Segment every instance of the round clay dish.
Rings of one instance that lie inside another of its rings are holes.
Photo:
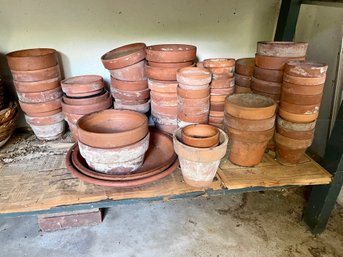
[[[325,83],[326,76],[318,77],[300,77],[292,76],[286,73],[284,73],[283,80],[286,82],[299,85],[306,86],[312,86],[321,85]]]
[[[225,109],[226,112],[233,116],[240,118],[252,120],[267,119],[274,116],[276,108],[276,104],[274,100],[270,98],[263,96],[255,94],[235,94],[226,98]]]
[[[262,80],[252,77],[251,86],[252,89],[258,91],[276,95],[281,93],[281,89],[282,83],[272,82]]]
[[[53,89],[39,92],[26,93],[18,91],[17,90],[17,94],[19,101],[29,103],[40,103],[54,100],[55,99],[61,98],[63,94],[61,88],[59,87]]]
[[[279,116],[288,121],[297,123],[301,123],[312,122],[316,120],[318,116],[318,113],[304,114],[297,114],[291,113],[286,111],[281,108],[279,108]]]
[[[112,50],[104,54],[101,58],[101,60],[105,68],[109,70],[117,69],[121,68],[126,67],[139,62],[145,58],[146,54],[145,50],[146,46],[144,43],[133,43],[135,44],[131,44],[120,47]]]
[[[312,95],[303,95],[291,93],[288,90],[288,89],[283,88],[281,96],[281,101],[283,101],[294,104],[305,105],[319,105],[321,102],[322,94]]]
[[[102,92],[96,95],[88,97],[77,98],[65,96],[63,96],[63,102],[69,105],[88,105],[97,103],[105,101],[109,96],[109,92],[108,92],[105,90],[102,91]]]
[[[148,124],[147,117],[143,114],[134,111],[124,110],[106,110],[86,115],[79,119],[77,123],[79,139],[82,143],[95,147],[104,148],[110,148],[124,146],[137,142],[146,136],[148,132]]]
[[[284,82],[283,81],[283,70],[278,70],[266,69],[255,66],[254,71],[254,77],[261,80],[273,82],[280,83]]]
[[[257,42],[257,53],[263,55],[269,56],[290,57],[296,57],[305,56],[307,51],[308,43],[303,42],[281,41],[259,41],[261,42]]]
[[[55,66],[38,70],[26,71],[19,71],[11,70],[12,75],[14,80],[16,81],[27,82],[32,82],[53,79],[57,77],[59,78],[60,76],[60,70],[58,65]]]
[[[142,113],[147,113],[150,109],[150,100],[144,103],[128,104],[121,103],[117,101],[115,102],[114,103],[114,109],[125,110],[131,110]]]
[[[111,95],[107,94],[107,98],[100,102],[96,102],[92,104],[80,105],[70,104],[64,103],[62,100],[62,106],[63,112],[71,113],[75,114],[79,114],[79,115],[83,114],[83,115],[99,111],[103,110],[108,109],[112,106],[112,99]]]
[[[185,144],[192,147],[205,148],[213,147],[218,145],[219,141],[219,133],[218,129],[210,125],[204,124],[197,124],[193,125],[190,125],[183,128],[182,127],[181,134],[181,141]]]
[[[212,79],[211,84],[210,83],[211,87],[212,88],[227,88],[234,87],[235,83],[235,78],[225,78],[223,79]]]
[[[56,66],[58,62],[56,50],[48,48],[37,48],[33,49],[27,49],[11,52],[6,55],[8,64],[11,70],[20,71],[29,71],[45,69],[51,67]]]
[[[192,45],[176,44],[163,44],[159,45],[155,45],[149,46],[146,49],[146,54],[147,52],[146,58],[148,61],[155,62],[183,62],[192,61],[195,59],[196,55],[196,47]]]
[[[207,88],[198,90],[190,90],[184,89],[180,87],[177,87],[177,95],[183,98],[194,99],[205,98],[209,96],[210,92],[210,87],[208,86]]]
[[[176,81],[164,81],[158,80],[148,79],[148,86],[151,91],[159,92],[164,93],[176,93],[177,91],[178,82]]]
[[[40,103],[29,103],[19,102],[21,108],[27,115],[32,116],[39,116],[39,113],[48,113],[50,112],[61,108],[61,99],[63,98],[59,98],[51,101],[44,102]]]
[[[140,91],[127,91],[115,89],[111,89],[113,97],[116,99],[136,100],[141,100],[148,99],[150,95],[150,91],[148,88]]]
[[[213,77],[213,78],[217,78],[221,76],[225,76],[232,77],[234,76],[234,66],[230,67],[207,67],[208,70],[212,73]]]
[[[213,111],[224,111],[225,102],[214,102],[210,103],[210,110]]]
[[[224,102],[228,95],[215,95],[211,94],[210,97],[210,101],[211,103],[216,102]]]
[[[179,69],[177,73],[177,81],[182,84],[198,86],[209,84],[211,81],[211,72],[204,68],[192,67],[187,67],[185,68]]]
[[[207,124],[208,122],[208,113],[206,113],[199,115],[186,115],[182,112],[178,112],[177,116],[178,120],[185,122],[192,123],[202,123]]]
[[[171,117],[176,117],[177,115],[177,106],[163,106],[159,105],[154,102],[151,103],[152,113],[153,115]]]
[[[271,117],[266,119],[256,120],[250,120],[246,119],[238,118],[226,113],[225,116],[225,125],[232,128],[240,130],[249,131],[264,131],[273,128],[275,124],[275,115]]]
[[[210,94],[213,95],[229,95],[233,94],[235,90],[234,87],[226,88],[212,88],[211,86]]]
[[[280,102],[280,107],[285,111],[292,113],[299,114],[312,114],[319,113],[320,104],[310,105],[305,105],[293,104],[282,101]]]
[[[181,62],[154,62],[150,61],[149,60],[148,65],[152,67],[170,68],[181,68],[189,66],[193,66],[193,61]]]
[[[254,71],[255,62],[255,58],[240,58],[242,59],[237,59],[235,63],[235,72],[238,74],[246,76],[252,76]]]
[[[147,77],[150,79],[166,81],[175,81],[177,76],[177,71],[181,68],[177,67],[160,67],[147,65],[145,66]]]
[[[236,84],[240,86],[247,87],[249,88],[251,85],[251,76],[247,76],[238,74],[236,72],[234,80]]]
[[[98,91],[103,89],[104,87],[103,79],[101,76],[95,75],[83,75],[79,76],[71,77],[61,81],[61,84],[63,92],[68,96],[73,97],[83,95],[83,96],[94,95],[94,91]]]
[[[195,99],[189,98],[184,98],[180,96],[178,96],[178,105],[193,106],[201,106],[208,105],[210,97],[209,96],[202,98],[196,99],[196,101],[193,100]]]
[[[118,80],[114,78],[111,75],[111,86],[116,89],[127,91],[140,91],[148,88],[148,85],[147,80],[130,81],[126,81]]]
[[[145,66],[146,62],[147,61],[143,60],[141,61],[136,63],[122,68],[110,70],[109,71],[112,77],[119,80],[128,81],[135,81],[146,80],[146,71]]]
[[[216,68],[231,67],[235,66],[235,59],[225,58],[212,58],[208,59],[205,59],[203,62],[204,67],[207,68]]]
[[[35,93],[43,91],[50,90],[57,88],[60,88],[60,82],[59,77],[56,77],[48,80],[44,80],[32,82],[29,82],[13,81],[16,89],[16,91],[23,93]]]
[[[256,54],[255,57],[255,62],[256,66],[261,67],[259,68],[278,70],[283,70],[286,63],[291,60],[305,60],[305,57],[284,57],[268,56]]]
[[[283,82],[282,88],[284,92],[285,91],[293,94],[304,95],[316,95],[321,94],[323,93],[324,85],[325,84],[313,86],[306,86],[298,85],[286,82]]]
[[[303,61],[290,61],[286,63],[284,72],[292,76],[299,77],[308,77],[306,78],[313,77],[324,77],[328,68],[328,65],[320,63],[309,62]]]

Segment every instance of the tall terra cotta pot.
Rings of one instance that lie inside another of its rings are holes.
[[[177,154],[179,158],[182,174],[185,181],[188,185],[195,187],[207,187],[211,184],[219,166],[221,158],[225,155],[227,148],[228,138],[225,132],[219,129],[219,142],[218,146],[207,148],[199,148],[188,146],[182,143],[181,138],[181,127],[174,134],[173,138],[174,144],[174,149]]]

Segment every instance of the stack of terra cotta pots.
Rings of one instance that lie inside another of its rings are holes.
[[[104,86],[103,77],[96,75],[82,75],[68,78],[62,81],[61,82],[62,89],[65,94],[62,101],[62,108],[64,115],[64,117],[68,124],[73,137],[74,141],[78,141],[78,136],[77,129],[76,125],[78,120],[84,115],[103,110],[107,109],[112,108],[112,99],[111,94],[108,93]]]
[[[225,131],[228,135],[230,139],[229,148],[229,160],[233,163],[240,166],[254,166],[260,163],[261,161],[269,140],[273,137],[275,128],[275,120],[276,102],[271,98],[251,93],[247,94],[237,94],[227,97],[225,105]]]
[[[47,48],[39,48],[35,49],[28,49],[12,52],[7,54],[7,59],[13,78],[19,101],[20,106],[25,114],[26,121],[31,127],[38,139],[45,140],[53,140],[58,138],[64,133],[65,127],[65,123],[61,107],[62,92],[60,84],[60,70],[58,62],[58,58],[56,50]]]
[[[306,53],[308,45],[307,43],[298,42],[278,41],[262,41],[257,43],[257,52],[255,56],[255,66],[254,73],[251,84],[251,88],[254,93],[270,97],[278,102],[280,98],[282,82],[283,78],[283,70],[286,63],[291,60],[305,60]]]
[[[187,67],[181,69],[177,71],[177,79],[178,83],[177,92],[177,99],[178,103],[177,108],[177,119],[178,127],[182,128],[188,125],[202,123],[207,125],[209,117],[210,99],[210,92],[211,72],[205,68],[193,67]]]
[[[299,162],[305,151],[312,143],[316,120],[318,116],[324,85],[326,77],[327,65],[323,64],[301,61],[290,61],[285,66],[278,121],[277,119],[277,132],[275,136],[277,159],[282,163],[295,164]]]
[[[179,158],[182,174],[185,182],[194,187],[208,187],[212,182],[218,169],[221,160],[224,156],[227,150],[228,138],[225,132],[213,126],[205,124],[196,124],[180,128],[175,132],[173,140],[174,140],[174,148]]]
[[[213,125],[220,128],[223,128],[224,118],[224,112],[225,98],[230,95],[234,93],[235,89],[235,77],[234,79],[235,59],[223,58],[212,58],[210,59],[205,59],[203,62],[204,67],[208,69],[212,74],[212,80],[210,86],[210,103],[209,120],[209,124]]]
[[[101,58],[101,60],[105,68],[108,69],[111,75],[111,93],[115,100],[114,105],[114,109],[125,109],[137,111],[143,113],[149,112],[150,108],[150,104],[149,97],[150,97],[145,69],[146,45],[143,43],[134,43],[114,49],[104,54]]]
[[[109,174],[128,174],[136,171],[142,166],[145,154],[149,147],[149,133],[147,117],[143,114],[135,111],[127,110],[106,110],[83,116],[77,123],[78,135],[78,144],[81,155],[86,161],[89,167],[97,172]]]
[[[194,60],[196,56],[196,47],[191,45],[175,44],[162,44],[160,45],[156,45],[148,46],[146,50],[147,54],[146,58],[147,60],[146,71],[150,90],[151,104],[151,111],[152,117],[157,128],[168,133],[173,133],[177,128],[177,84],[178,86],[177,77],[177,70],[189,66],[194,66]]]
[[[242,59],[237,59],[235,65],[235,93],[250,93],[251,91],[251,81],[254,71],[255,63],[255,59],[253,58],[240,58]]]

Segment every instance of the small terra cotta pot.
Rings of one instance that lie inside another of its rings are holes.
[[[253,76],[258,79],[266,81],[274,82],[278,83],[282,83],[283,81],[283,74],[284,74],[283,70],[267,69],[262,68],[257,66],[255,66]]]
[[[285,66],[285,73],[286,73],[292,76],[301,77],[324,77],[328,68],[328,65],[324,64],[311,62],[301,61],[289,61]]]
[[[219,144],[216,146],[208,148],[199,148],[188,146],[182,143],[181,136],[181,130],[183,129],[178,129],[174,134],[173,138],[175,151],[179,158],[182,174],[185,181],[188,185],[195,187],[206,187],[210,186],[217,171],[220,163],[221,158],[225,155],[227,147],[228,142],[228,138],[225,132],[219,129]]]
[[[219,133],[218,129],[210,125],[204,124],[197,124],[193,125],[190,125],[183,128],[182,127],[181,134],[181,141],[185,144],[189,146],[201,148],[215,147],[214,146],[218,145],[219,139]]]
[[[204,89],[194,90],[190,90],[184,89],[179,86],[177,89],[177,95],[183,98],[194,99],[206,98],[207,97],[210,95],[210,86],[206,86],[208,87]]]
[[[61,108],[61,99],[63,98],[58,98],[53,100],[39,103],[27,103],[19,101],[20,106],[24,113],[30,116],[41,116],[40,114],[44,114],[43,116],[48,116],[47,113],[52,112]],[[55,113],[52,113],[48,115],[51,115]]]
[[[61,81],[61,84],[63,92],[68,96],[72,97],[87,96],[95,95],[97,93],[94,93],[104,88],[103,78],[101,76],[95,75],[80,75],[82,76],[77,76],[68,78]]]
[[[277,122],[277,132],[281,135],[289,138],[296,139],[312,139],[314,135],[314,132],[316,121],[315,121],[308,123],[298,123],[290,122],[281,118],[282,117],[278,117]]]
[[[145,66],[146,62],[147,61],[143,60],[134,64],[121,68],[110,70],[109,71],[112,77],[113,77],[118,80],[129,81],[137,81],[146,80],[146,73]]]
[[[129,81],[118,80],[111,76],[111,87],[119,90],[130,91],[140,91],[148,88],[148,84],[147,80]]]
[[[176,81],[165,81],[150,79],[148,79],[148,86],[151,91],[163,93],[176,93],[177,91],[178,82]]]
[[[257,42],[257,53],[263,55],[269,56],[290,57],[294,57],[305,56],[307,51],[308,43],[303,42],[283,41],[259,41],[261,42]]]
[[[44,80],[31,82],[13,81],[17,92],[26,93],[40,93],[38,92],[50,90],[57,88],[60,88],[60,81],[59,77],[56,77],[48,80]]]
[[[211,88],[230,88],[234,87],[235,83],[235,78],[225,78],[221,79],[212,79],[211,84]]]
[[[196,47],[192,45],[176,44],[162,44],[158,45],[147,46],[146,50],[147,55],[146,58],[148,61],[157,62],[185,62],[194,60],[196,56]]]
[[[39,92],[27,93],[17,91],[17,94],[19,101],[27,103],[40,103],[50,101],[57,99],[59,99],[62,97],[63,93],[60,87],[58,87],[53,89]]]
[[[235,72],[238,74],[246,76],[252,76],[254,71],[255,62],[255,58],[240,58],[242,59],[237,59],[235,63]]]
[[[59,65],[58,65],[38,70],[26,71],[21,71],[11,70],[12,75],[14,80],[16,81],[27,82],[31,82],[40,81],[44,80],[44,81],[56,78],[56,77],[60,78],[60,70]]]
[[[292,94],[305,95],[317,95],[322,94],[324,88],[324,84],[312,86],[306,86],[289,83],[284,81],[282,86],[282,90],[286,92],[288,92]]]
[[[325,83],[326,76],[325,75],[321,77],[298,77],[290,75],[286,73],[284,73],[283,80],[286,82],[299,85],[306,86],[312,86],[321,85]]]
[[[209,84],[211,81],[211,72],[204,68],[192,67],[188,67],[180,69],[177,72],[177,81],[182,84],[189,85],[199,86]]]
[[[259,68],[278,70],[283,70],[286,63],[291,60],[305,60],[305,57],[285,57],[269,56],[257,54],[255,56],[255,62],[256,66],[261,67]]]

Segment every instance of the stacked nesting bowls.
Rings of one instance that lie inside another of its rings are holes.
[[[235,68],[235,93],[250,93],[251,91],[251,81],[254,70],[255,63],[255,59],[253,58],[242,58],[237,60],[236,59]]]
[[[165,132],[172,133],[177,129],[177,83],[176,74],[179,69],[190,66],[194,66],[194,60],[196,56],[196,47],[191,45],[175,44],[164,44],[160,45],[147,46],[147,54],[146,58],[148,62],[146,66],[146,71],[148,79],[149,88],[151,89],[151,110],[154,122],[157,127]]]
[[[7,59],[13,78],[14,83],[19,100],[19,104],[25,115],[26,121],[31,127],[37,137],[42,140],[53,140],[59,138],[64,132],[65,124],[61,107],[62,91],[60,85],[60,71],[57,54],[56,50],[47,48],[37,48],[35,49],[28,49],[12,52],[7,54]]]
[[[62,101],[62,107],[65,119],[68,124],[73,137],[74,141],[78,141],[78,135],[76,125],[77,121],[84,115],[103,110],[108,109],[112,107],[112,99],[111,95],[105,90],[104,86],[103,77],[96,75],[83,75],[79,76],[71,77],[66,79],[61,82],[62,89],[65,94]]]

